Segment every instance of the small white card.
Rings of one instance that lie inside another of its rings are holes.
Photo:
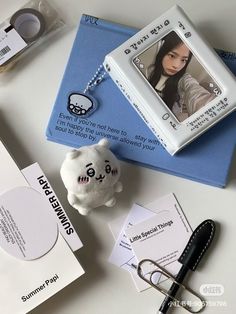
[[[178,261],[179,256],[181,255],[189,239],[192,232],[189,225],[183,219],[183,213],[176,210],[163,210],[153,217],[126,230],[126,234],[131,244],[134,253],[139,262],[143,259],[151,259],[165,268],[174,275],[176,275],[180,269],[181,265]]]
[[[142,291],[150,287],[149,285],[138,277],[135,269],[130,265],[133,264],[137,265],[138,261],[133,251],[125,233],[126,229],[131,227],[156,215],[161,212],[166,211],[173,213],[173,217],[181,217],[186,230],[185,234],[186,244],[192,232],[191,228],[186,218],[183,213],[181,208],[174,195],[170,194],[158,199],[144,207],[134,204],[129,213],[124,222],[120,233],[117,238],[117,230],[120,226],[120,219],[110,223],[110,228],[112,232],[117,239],[114,247],[110,256],[109,261],[117,266],[129,271],[134,281],[136,287],[138,291]]]
[[[147,219],[155,215],[155,212],[152,211],[136,204],[134,204],[131,209],[125,221],[120,234],[117,240],[110,256],[109,261],[119,267],[121,267],[126,270],[135,272],[135,269],[130,265],[133,264],[137,264],[132,248],[129,242],[125,233],[125,230],[131,226],[142,221]]]

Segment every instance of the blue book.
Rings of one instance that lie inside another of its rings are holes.
[[[160,144],[156,138],[109,77],[108,77],[94,89],[93,96],[98,102],[98,109],[86,118],[79,118],[72,115],[67,109],[68,97],[73,92],[83,92],[88,82],[92,78],[99,66],[103,63],[105,55],[113,50],[139,30],[86,15],[82,15],[78,30],[55,103],[51,114],[46,133],[48,140],[73,147],[78,147],[93,144],[103,137],[108,138],[111,144],[111,148],[118,158],[178,176],[222,188],[226,185],[229,171],[234,152],[236,139],[236,126],[235,121],[236,113],[231,114],[196,140],[174,156],[169,155]],[[234,54],[218,50],[219,55],[236,75],[236,58]]]

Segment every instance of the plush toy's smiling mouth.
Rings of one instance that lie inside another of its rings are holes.
[[[105,175],[102,176],[100,173],[99,177],[96,177],[95,179],[100,182],[102,182],[105,177]]]

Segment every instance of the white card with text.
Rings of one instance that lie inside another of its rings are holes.
[[[134,253],[125,233],[125,230],[139,223],[148,219],[148,218],[156,216],[156,214],[162,211],[178,212],[181,216],[185,225],[190,229],[190,234],[192,232],[188,222],[182,211],[181,207],[173,194],[168,194],[156,200],[149,204],[145,207],[134,204],[126,218],[117,219],[109,224],[111,230],[116,240],[116,242],[109,259],[109,261],[117,266],[129,271],[134,281],[136,287],[138,291],[143,291],[150,287],[147,283],[140,279],[137,275],[136,269],[132,267],[131,263],[137,265],[138,261]],[[118,228],[121,231],[118,234]]]
[[[145,259],[151,259],[165,268],[174,275],[176,275],[180,269],[181,265],[178,261],[179,256],[181,255],[192,233],[192,231],[182,212],[176,208],[173,210],[163,210],[159,212],[154,216],[138,224],[127,229],[126,234],[130,243],[131,243],[132,249],[138,261]]]
[[[185,225],[190,229],[190,234],[192,233],[191,228],[177,200],[173,194],[168,194],[150,203],[145,207],[134,204],[126,218],[122,217],[113,221],[109,224],[111,230],[116,240],[116,242],[109,259],[109,261],[117,266],[129,271],[131,275],[135,285],[138,291],[143,291],[150,287],[147,283],[138,277],[137,274],[136,269],[130,265],[132,264],[138,265],[138,261],[134,253],[125,233],[125,230],[130,227],[148,219],[149,218],[154,216],[161,211],[167,210],[171,212],[173,211],[178,212],[181,216]]]
[[[50,206],[50,209],[53,213],[54,218],[58,225],[59,230],[61,234],[67,242],[70,247],[74,252],[81,248],[83,245],[76,231],[65,210],[61,204],[51,185],[38,163],[35,163],[21,170],[22,173],[30,186],[37,191],[42,194],[47,201]]]

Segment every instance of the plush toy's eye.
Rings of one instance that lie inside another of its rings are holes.
[[[89,168],[87,171],[87,175],[90,177],[93,177],[95,174],[95,170],[93,168]]]
[[[107,174],[108,172],[108,175],[111,171],[111,166],[110,165],[106,165],[105,170]]]

